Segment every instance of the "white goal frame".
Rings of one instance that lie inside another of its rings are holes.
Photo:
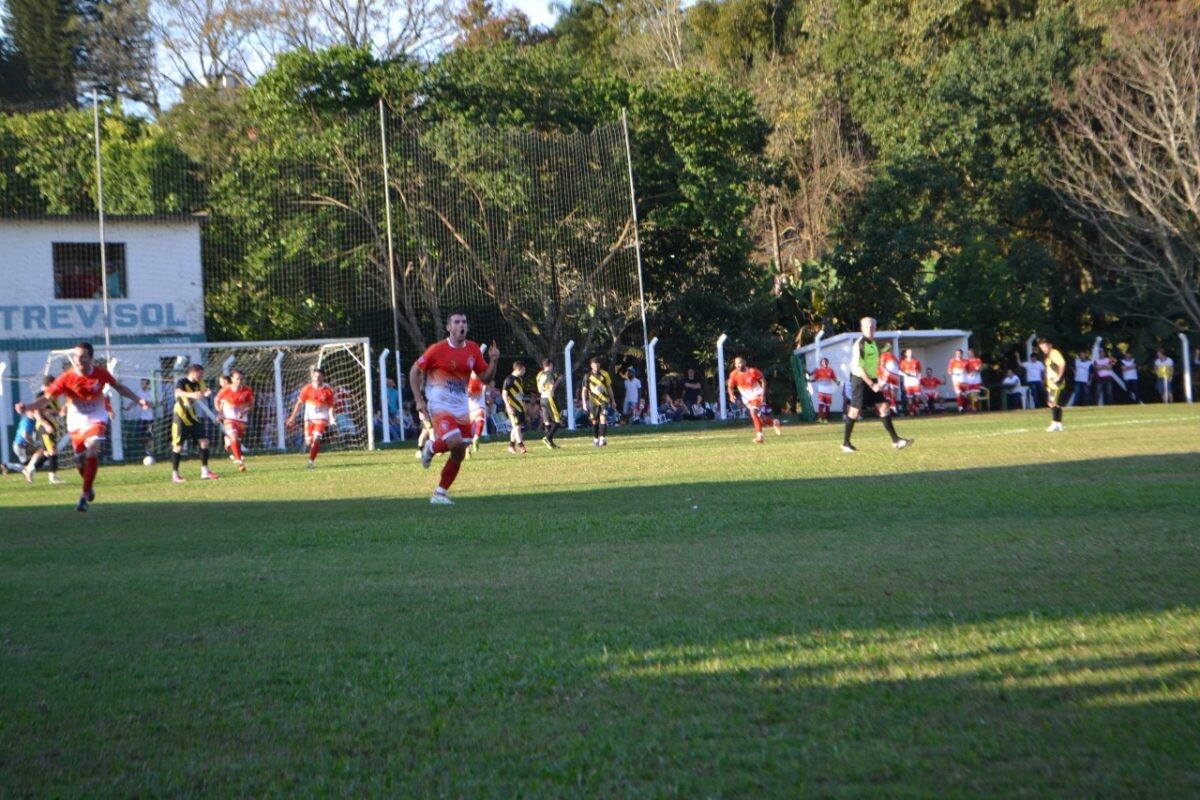
[[[97,358],[108,354],[109,360],[106,367],[120,381],[121,354],[129,352],[156,353],[162,356],[176,354],[180,364],[187,363],[191,352],[221,350],[276,350],[274,361],[274,392],[276,435],[276,448],[280,453],[287,450],[285,424],[286,414],[282,364],[286,352],[283,348],[312,348],[316,350],[318,366],[327,351],[335,348],[349,353],[363,370],[363,388],[366,406],[364,419],[368,451],[376,449],[374,430],[374,400],[371,376],[370,341],[366,336],[348,338],[245,341],[225,342],[193,341],[166,342],[151,344],[123,344],[111,346],[109,353],[96,352]],[[124,461],[122,427],[123,405],[117,396],[113,401],[110,437],[113,461]],[[53,375],[54,364],[70,353],[70,348],[48,352],[43,374]],[[104,391],[112,399],[115,394],[110,387]]]

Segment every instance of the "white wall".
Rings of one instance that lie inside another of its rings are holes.
[[[199,222],[190,220],[116,220],[106,223],[106,242],[125,244],[127,297],[110,300],[110,331],[113,338],[204,334],[204,311]],[[100,243],[95,221],[54,219],[4,219],[0,221],[0,342],[22,340],[21,350],[31,343],[27,340],[103,339],[102,301],[55,299],[52,249],[53,242]]]

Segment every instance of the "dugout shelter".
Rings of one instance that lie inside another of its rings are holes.
[[[942,397],[946,397],[950,389],[946,368],[956,349],[967,350],[972,331],[957,329],[933,330],[876,331],[875,339],[881,345],[890,344],[897,358],[902,358],[902,350],[910,348],[922,365],[922,375],[926,367],[933,368],[933,374],[947,383],[941,387]],[[832,411],[841,412],[845,406],[845,387],[850,377],[852,345],[861,334],[857,331],[835,334],[826,338],[823,331],[814,342],[796,349],[795,354],[805,365],[805,369],[810,373],[818,367],[822,358],[827,358],[842,382],[842,389],[833,398]],[[809,393],[815,391],[809,383]]]

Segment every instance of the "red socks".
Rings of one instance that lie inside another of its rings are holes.
[[[241,462],[243,459],[240,444],[237,440],[232,440],[230,443],[230,448],[236,460]],[[316,456],[310,455],[311,458]]]
[[[451,458],[446,461],[442,469],[439,487],[444,490],[448,490],[454,481],[461,467],[461,462]]]
[[[754,427],[757,433],[761,434],[763,429],[763,417],[760,415],[753,415],[752,420]]]
[[[316,438],[311,445],[309,453],[309,457],[310,461],[315,460],[320,450],[321,440],[320,438]]]
[[[82,471],[83,485],[82,489],[83,493],[87,494],[91,492],[94,480],[98,471],[98,457],[86,457]]]

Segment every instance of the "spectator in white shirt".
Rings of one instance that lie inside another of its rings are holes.
[[[1077,407],[1090,405],[1090,393],[1092,378],[1092,369],[1093,363],[1086,351],[1080,351],[1074,361],[1074,386],[1073,405]]]
[[[1114,361],[1107,349],[1100,349],[1097,354],[1093,363],[1095,383],[1095,396],[1096,404],[1101,406],[1114,404],[1113,389]]]
[[[1025,390],[1020,380],[1012,370],[1007,370],[1005,376],[1002,381],[1002,385],[1004,389],[1004,402],[1006,411],[1015,408],[1024,408],[1025,394]]]
[[[1131,403],[1141,403],[1138,392],[1138,384],[1139,380],[1137,363],[1131,352],[1126,349],[1119,363],[1123,381],[1125,385],[1125,391]]]
[[[635,368],[631,367],[621,375],[624,379],[625,394],[622,412],[627,421],[631,421],[638,414],[640,394],[642,383],[637,377]]]
[[[1031,354],[1026,361],[1021,362],[1020,366],[1024,369],[1026,386],[1028,386],[1033,408],[1042,408],[1045,403],[1043,381],[1044,383],[1045,367],[1043,362]]]

